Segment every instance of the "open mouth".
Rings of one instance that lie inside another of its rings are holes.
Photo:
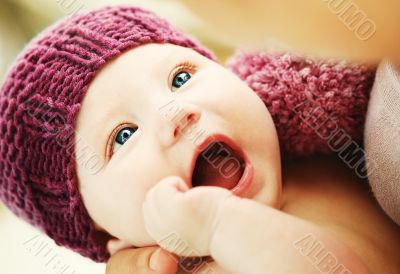
[[[216,186],[232,190],[238,185],[245,171],[245,161],[243,155],[225,142],[223,141],[213,141],[203,150],[199,153],[195,163],[195,165],[192,177],[192,187],[201,186]]]

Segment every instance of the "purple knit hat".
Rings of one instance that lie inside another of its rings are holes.
[[[103,8],[86,13],[64,18],[46,29],[30,42],[19,55],[8,73],[0,94],[0,198],[12,212],[43,231],[59,245],[67,247],[97,262],[105,262],[109,257],[105,247],[106,241],[112,236],[95,230],[94,224],[83,204],[77,186],[76,161],[74,151],[75,138],[74,133],[76,120],[83,99],[89,85],[101,68],[109,61],[129,49],[148,43],[169,43],[190,48],[215,61],[215,56],[192,39],[170,25],[167,21],[144,9],[130,6],[115,6]]]

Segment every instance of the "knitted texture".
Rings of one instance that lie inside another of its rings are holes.
[[[303,58],[293,53],[268,53],[260,51],[249,52],[243,51],[237,51],[232,57],[227,60],[227,66],[251,87],[262,100],[268,109],[275,124],[280,145],[282,159],[291,159],[318,153],[332,153],[332,148],[336,149],[345,134],[361,146],[365,119],[369,96],[373,83],[376,67],[342,61],[324,60],[316,60]]]
[[[167,21],[144,9],[130,6],[111,6],[89,12],[76,14],[62,19],[46,29],[25,46],[10,69],[1,90],[0,99],[0,198],[12,212],[43,231],[59,245],[67,247],[97,262],[104,262],[110,257],[104,246],[109,236],[96,231],[79,194],[74,151],[75,136],[74,129],[81,103],[91,81],[106,63],[129,49],[148,43],[169,43],[190,48],[211,59],[215,59],[214,55],[199,45],[197,41],[184,35],[181,31],[172,27]]]

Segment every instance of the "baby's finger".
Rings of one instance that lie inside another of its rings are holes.
[[[179,208],[183,207],[179,202],[184,194],[182,191],[188,190],[181,178],[176,176],[172,176],[161,181],[147,193],[143,206],[144,223],[148,233],[158,243],[172,234],[177,232],[171,229],[171,228],[181,223],[183,211]]]
[[[149,235],[163,248],[180,256],[196,256],[204,256],[209,255],[209,243],[214,231],[218,216],[218,210],[223,201],[230,197],[235,197],[232,193],[224,188],[212,187],[201,187],[190,189],[186,186],[184,181],[180,177],[174,176],[162,180],[147,193],[143,206],[144,224]]]
[[[167,177],[162,180],[149,191],[149,193],[153,192],[154,194],[152,195],[158,195],[159,198],[170,197],[172,197],[169,195],[174,195],[172,196],[178,195],[185,192],[189,190],[189,188],[180,176],[170,176],[168,177]]]
[[[182,198],[185,192],[189,190],[189,189],[181,178],[177,176],[170,176],[160,181],[158,184],[148,191],[143,204],[143,212],[145,216],[151,216],[164,219],[170,220],[176,217],[180,207],[179,202]]]

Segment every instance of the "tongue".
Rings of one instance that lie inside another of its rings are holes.
[[[212,159],[212,164],[210,159],[205,159],[204,157],[200,156],[196,165],[195,168],[192,180],[193,187],[198,186],[215,186],[222,187],[227,189],[231,189],[235,187],[239,181],[242,175],[242,170],[237,168],[236,166],[232,167],[232,165],[222,163],[226,157],[219,155]]]

